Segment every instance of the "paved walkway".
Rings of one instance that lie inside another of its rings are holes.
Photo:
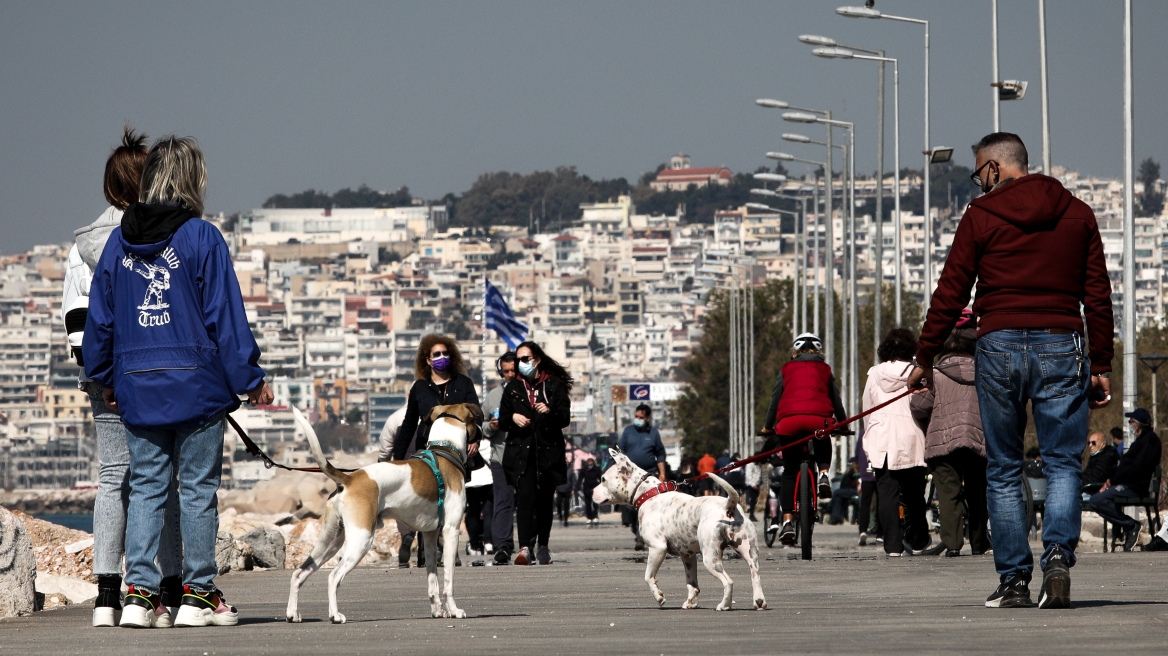
[[[1168,557],[1160,553],[1083,554],[1073,572],[1074,609],[1057,611],[985,609],[982,601],[997,584],[990,557],[886,559],[878,547],[857,548],[852,527],[823,527],[817,531],[817,559],[807,562],[795,559],[793,551],[766,549],[762,580],[771,610],[714,612],[721,591],[711,576],[699,567],[702,602],[698,610],[679,610],[685,591],[681,563],[668,559],[659,577],[668,601],[658,609],[642,579],[644,567],[613,514],[599,530],[575,525],[552,530],[553,566],[461,567],[455,579],[456,600],[470,614],[466,620],[430,619],[423,571],[365,567],[354,570],[340,590],[341,608],[351,623],[336,627],[327,621],[326,572],[314,575],[301,594],[302,625],[288,625],[283,618],[290,572],[271,571],[230,574],[218,580],[230,600],[242,610],[240,627],[161,630],[90,629],[88,607],[75,607],[0,622],[0,654],[374,654],[613,654],[904,653],[964,652],[1125,654],[1162,653],[1168,641]],[[743,562],[729,562],[739,607],[749,608],[749,582]]]

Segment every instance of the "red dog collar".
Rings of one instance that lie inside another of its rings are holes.
[[[660,494],[677,490],[676,484],[672,482],[663,482],[652,488],[638,497],[633,504],[635,510],[639,510],[640,507],[650,499]]]

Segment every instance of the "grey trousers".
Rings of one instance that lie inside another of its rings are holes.
[[[501,464],[493,462],[490,464],[493,480],[494,509],[491,523],[492,543],[496,552],[504,550],[511,554],[515,551],[514,542],[514,502],[515,494],[514,487],[508,484]]]

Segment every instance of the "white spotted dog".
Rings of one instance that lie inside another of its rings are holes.
[[[296,419],[307,435],[312,452],[322,471],[339,485],[338,492],[328,500],[318,542],[310,556],[293,573],[286,615],[288,622],[299,622],[298,593],[305,580],[344,547],[344,551],[329,578],[329,615],[332,623],[345,623],[346,617],[338,611],[336,592],[340,583],[370,549],[374,531],[388,520],[398,520],[417,530],[424,538],[429,598],[433,617],[467,617],[456,604],[452,592],[460,529],[465,507],[464,473],[451,461],[434,455],[433,461],[442,473],[445,488],[440,511],[438,481],[430,465],[419,459],[371,464],[350,473],[339,472],[325,457],[313,428],[298,410],[293,409]],[[470,403],[435,407],[429,416],[432,422],[427,447],[432,453],[444,449],[465,465],[468,443],[478,442],[483,415],[479,406]],[[444,588],[440,594],[437,575],[437,542],[440,531],[443,539]]]
[[[731,610],[734,583],[724,568],[722,553],[727,546],[735,548],[749,567],[753,591],[753,608],[763,611],[767,606],[762,590],[758,567],[757,535],[755,523],[746,520],[738,504],[739,495],[730,485],[716,475],[709,476],[729,494],[728,500],[718,497],[694,497],[677,491],[673,483],[664,483],[636,465],[617,449],[609,449],[615,462],[603,475],[593,494],[593,502],[632,505],[637,508],[640,533],[648,549],[645,579],[659,605],[664,605],[666,598],[658,586],[656,574],[668,553],[680,557],[685,567],[688,596],[681,608],[696,608],[699,591],[697,583],[697,555],[701,553],[706,569],[723,583],[724,595],[716,610]]]

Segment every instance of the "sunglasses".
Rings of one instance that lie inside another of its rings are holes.
[[[994,160],[987,160],[982,166],[977,168],[970,176],[973,183],[980,188],[981,188],[983,184],[980,175],[983,170],[992,163],[996,166],[1000,165]]]
[[[518,357],[517,360],[520,362],[526,363],[531,362],[534,358],[534,356],[529,355],[527,356]]]
[[[449,356],[447,351],[436,351],[431,353],[430,357],[433,359],[445,356]]]
[[[1098,445],[1098,442],[1096,441],[1089,441],[1088,444],[1094,446],[1094,445]]]

